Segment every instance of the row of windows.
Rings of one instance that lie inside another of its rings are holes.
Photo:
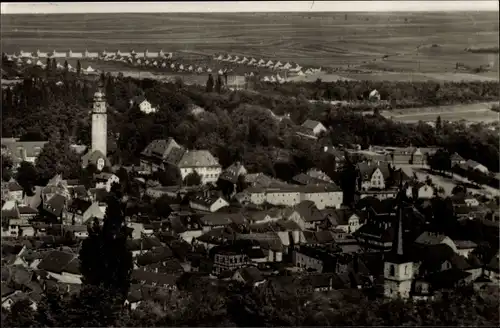
[[[215,257],[215,261],[222,263],[232,264],[245,263],[246,261],[246,259],[245,258],[241,256],[233,257],[228,257],[220,255],[216,255]]]

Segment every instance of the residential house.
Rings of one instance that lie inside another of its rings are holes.
[[[59,194],[55,194],[49,199],[48,200],[43,202],[43,207],[42,205],[43,212],[59,222],[61,222],[63,218],[63,214],[65,211],[67,206],[67,202],[68,202],[67,198]]]
[[[81,284],[80,261],[77,254],[58,250],[54,250],[45,256],[39,264],[38,263],[37,269],[46,272],[47,276],[52,278],[61,283],[74,284]]]
[[[325,213],[328,221],[331,227],[335,229],[339,229],[349,234],[356,232],[363,224],[361,217],[356,213],[350,209],[343,208],[341,209],[336,209],[328,210],[328,213]]]
[[[318,139],[317,138],[321,133],[325,133],[327,130],[324,125],[320,122],[307,119],[301,126],[297,134],[303,136],[314,139]]]
[[[232,278],[234,280],[246,285],[249,285],[253,287],[256,287],[262,284],[266,281],[262,274],[257,267],[253,266],[249,266],[247,267],[243,267],[236,270]]]
[[[327,184],[332,183],[319,178],[311,177],[310,175],[303,173],[301,173],[293,177],[293,182],[299,185],[323,185]]]
[[[145,286],[160,287],[165,288],[170,291],[177,290],[177,282],[178,276],[170,274],[157,273],[138,269],[132,270],[131,280]]]
[[[244,177],[247,173],[247,171],[243,164],[239,162],[236,162],[232,164],[227,168],[220,174],[219,179],[227,181],[235,185],[236,185],[240,176]]]
[[[217,246],[211,249],[212,254],[214,259],[213,268],[213,272],[215,275],[219,275],[227,271],[233,272],[249,264],[250,262],[246,249],[239,244],[234,245]]]
[[[139,110],[144,113],[147,114],[155,113],[157,110],[156,108],[152,107],[151,103],[143,96],[137,96],[130,100],[130,105],[133,106],[138,106]]]
[[[164,163],[169,163],[175,165],[179,161],[182,156],[184,150],[172,137],[167,140],[155,140],[150,143],[144,150],[141,154],[141,158],[140,161],[141,165],[141,169],[148,172],[154,172],[160,169],[164,170],[165,168]]]
[[[313,201],[307,200],[298,204],[294,207],[295,211],[299,214],[300,220],[295,221],[299,226],[303,230],[317,230],[321,224],[325,221],[325,217],[322,212],[318,209]]]
[[[96,182],[95,188],[100,189],[104,189],[108,192],[110,192],[113,184],[117,183],[118,185],[120,181],[119,177],[114,174],[105,172],[101,172],[101,173],[95,175],[94,178]]]
[[[36,312],[38,303],[41,301],[41,297],[40,293],[34,292],[28,293],[30,294],[24,292],[20,290],[16,290],[6,287],[4,291],[3,282],[2,284],[2,308],[6,310],[10,310],[11,306],[18,301],[27,300],[30,308]]]
[[[23,188],[13,179],[12,179],[8,182],[2,182],[2,200],[6,201],[11,200],[15,201],[19,203],[23,201]]]
[[[500,281],[500,271],[499,266],[500,258],[500,254],[497,250],[497,252],[495,255],[491,260],[485,267],[484,272],[486,277],[487,277],[492,281],[498,284]]]
[[[199,222],[202,232],[205,233],[213,229],[227,227],[233,225],[240,226],[245,224],[245,219],[241,213],[213,213],[199,218]]]
[[[422,182],[413,182],[415,183],[408,184],[406,187],[406,194],[408,198],[413,199],[429,199],[433,198],[435,193],[435,189],[432,186]]]
[[[304,246],[299,246],[293,250],[292,257],[292,261],[295,266],[302,269],[306,271],[315,271],[319,273],[328,272],[334,272],[336,265],[337,260],[335,256],[326,251],[310,247]]]
[[[1,144],[2,150],[2,154],[11,157],[16,168],[22,161],[26,161],[34,164],[36,159],[41,152],[45,145],[49,141],[19,141],[16,139],[6,139],[2,138],[2,142]]]
[[[216,212],[220,209],[224,207],[229,206],[229,203],[221,196],[217,194],[211,194],[206,192],[204,193],[200,193],[191,197],[189,201],[190,207],[195,210],[206,212]]]
[[[359,199],[370,198],[374,198],[382,201],[382,200],[395,198],[397,194],[398,190],[395,188],[386,188],[388,189],[380,190],[361,190],[356,193],[359,197]]]
[[[177,164],[177,166],[180,170],[183,181],[188,175],[195,171],[199,174],[202,184],[210,183],[215,184],[219,178],[222,170],[220,165],[210,152],[206,150],[187,150]]]
[[[343,194],[341,189],[333,185],[327,185],[299,186],[287,185],[289,186],[263,188],[251,187],[246,189],[245,192],[249,194],[250,202],[256,205],[261,205],[267,202],[268,203],[277,206],[294,206],[305,200],[309,200],[313,201],[318,209],[322,209],[326,207],[332,207],[339,208],[343,201]]]
[[[458,253],[456,245],[452,239],[447,236],[442,234],[429,231],[425,231],[413,242],[417,248],[421,248],[429,246],[442,244],[446,245],[452,249],[453,251]]]
[[[454,243],[456,246],[456,251],[457,253],[465,258],[468,258],[477,246],[477,244],[469,240],[455,240]]]
[[[241,241],[246,241],[253,244],[251,245],[256,245],[257,242],[260,246],[260,250],[257,250],[258,255],[255,255],[255,262],[265,261],[268,262],[283,262],[283,253],[286,252],[289,245],[285,245],[279,234],[275,232],[268,232],[266,233],[250,233],[246,234],[240,233],[235,234],[236,240]],[[260,251],[261,249],[267,256],[267,260],[265,257],[261,259],[260,257],[264,255]],[[254,246],[252,246],[252,250],[256,251],[255,250]]]
[[[63,233],[71,235],[72,238],[84,239],[88,237],[88,229],[87,225],[63,225]]]
[[[359,189],[363,190],[376,189],[386,189],[386,181],[390,178],[391,174],[391,169],[388,163],[374,163],[370,161],[368,162],[364,162],[358,163],[356,167],[359,173],[359,179],[358,183]]]
[[[489,172],[488,168],[485,166],[473,160],[470,159],[466,161],[465,165],[471,170],[477,170],[485,174],[488,174]]]
[[[463,164],[467,163],[466,162],[466,160],[461,156],[457,153],[456,152],[452,154],[450,158],[451,159],[452,167],[456,165]]]
[[[333,161],[332,166],[333,164],[333,169],[336,171],[341,171],[344,166],[346,162],[346,155],[344,151],[329,146],[325,146],[324,148],[324,152],[328,154],[329,156]]]
[[[93,202],[80,199],[77,198],[72,201],[63,215],[65,222],[69,224],[87,224],[91,219],[96,218],[103,221],[105,212],[104,213],[99,206],[99,202]]]

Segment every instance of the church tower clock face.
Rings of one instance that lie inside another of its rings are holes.
[[[100,171],[104,168],[105,162],[103,158],[99,158],[97,161],[97,169]]]

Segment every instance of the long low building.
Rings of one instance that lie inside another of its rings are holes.
[[[289,186],[271,187],[267,188],[251,187],[246,189],[243,193],[245,193],[247,197],[245,197],[247,201],[256,205],[261,205],[267,202],[268,203],[277,206],[294,206],[304,201],[308,200],[314,202],[318,209],[323,209],[326,207],[340,208],[343,201],[343,192],[338,186],[332,185],[313,185],[299,186],[291,185]]]

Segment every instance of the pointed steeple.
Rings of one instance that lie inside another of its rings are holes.
[[[393,254],[400,256],[404,256],[403,237],[404,232],[403,227],[403,222],[405,198],[405,194],[404,189],[402,183],[402,179],[400,179],[400,186],[398,194],[396,199],[397,207],[397,213],[394,232],[394,238],[392,250]]]

